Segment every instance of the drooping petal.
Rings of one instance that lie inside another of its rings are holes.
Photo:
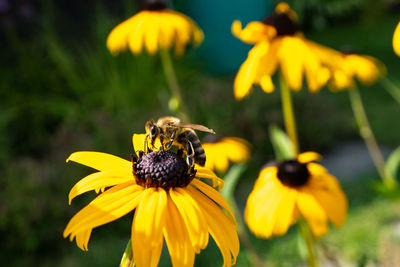
[[[220,250],[224,260],[223,266],[231,266],[235,264],[237,256],[239,252],[239,241],[238,236],[236,230],[236,224],[212,201],[206,196],[202,194],[193,187],[189,187],[186,189],[199,205],[202,213],[205,217],[207,222],[210,233]]]
[[[280,62],[282,73],[289,87],[294,90],[299,90],[302,88],[302,84],[304,68],[303,63],[302,54],[305,49],[305,45],[298,38],[292,37],[282,37],[282,43],[278,53],[278,57]]]
[[[394,32],[392,43],[393,44],[393,48],[395,52],[399,57],[400,55],[400,22],[399,22]]]
[[[144,37],[146,33],[147,28],[147,24],[145,20],[146,16],[146,14],[138,14],[138,17],[134,17],[135,19],[135,25],[132,21],[132,25],[130,25],[130,29],[127,29],[127,42],[132,53],[136,54],[140,54],[142,51],[144,43]]]
[[[264,55],[268,52],[269,43],[265,41],[256,44],[249,52],[248,56],[244,63],[241,66],[235,78],[234,85],[234,94],[236,99],[239,100],[247,96],[250,92],[251,87],[256,81],[257,74],[261,71],[263,73],[264,66],[260,67],[260,61]]]
[[[354,74],[362,83],[366,85],[370,85],[377,81],[380,77],[386,75],[386,68],[383,63],[372,57],[361,55],[351,54],[345,56],[347,62],[352,70],[354,70]]]
[[[273,235],[281,235],[285,234],[291,224],[295,222],[294,218],[295,210],[295,199],[297,192],[288,188],[280,183],[276,177],[276,168],[267,168],[267,171],[262,171],[253,190],[248,198],[245,209],[245,220],[248,225],[250,230],[257,236],[264,238],[269,238]]]
[[[77,213],[69,222],[63,233],[64,237],[71,235],[71,239],[78,234],[115,220],[121,217],[136,208],[141,198],[143,188],[137,185],[132,181],[117,185],[106,191],[97,197],[84,208]]]
[[[304,217],[309,225],[311,230],[316,237],[319,237],[325,234],[329,231],[328,220],[327,214],[320,204],[316,200],[313,195],[308,192],[305,186],[305,189],[298,192],[297,199],[297,206],[300,212]]]
[[[127,170],[113,170],[98,172],[87,176],[74,185],[69,194],[69,204],[71,204],[72,199],[79,195],[92,190],[100,190],[103,188],[112,186],[134,180],[133,173],[132,175],[132,170]]]
[[[146,49],[149,54],[153,54],[158,50],[159,42],[158,37],[159,39],[160,18],[159,16],[163,13],[159,12],[160,13],[158,16],[154,15],[154,16],[149,15],[149,17],[145,23],[146,23],[146,31],[144,35],[144,44]]]
[[[208,226],[203,214],[200,209],[198,203],[187,193],[187,189],[178,188],[174,188],[169,191],[171,198],[179,211],[185,224],[187,230],[189,234],[190,239],[196,253],[198,253],[207,246],[208,242]]]
[[[272,230],[272,234],[275,235],[279,236],[280,235],[284,235],[288,230],[288,229],[294,221],[293,219],[297,193],[296,190],[294,190],[287,188],[287,190],[282,190],[282,199],[277,207],[277,210],[274,212],[277,212],[274,226]]]
[[[164,189],[149,188],[144,190],[142,199],[136,210],[132,225],[132,238],[131,236],[133,255],[136,266],[141,267],[148,267],[146,266],[157,267],[161,253],[163,242],[163,229],[165,226],[165,214],[167,202],[167,195]]]
[[[66,162],[73,161],[86,166],[96,169],[100,171],[113,170],[121,170],[125,169],[130,170],[132,169],[132,163],[126,160],[110,154],[99,152],[83,151],[81,152],[76,152],[70,155]]]
[[[91,235],[92,229],[88,229],[90,230],[86,230],[77,234],[76,235],[76,241],[77,245],[80,249],[84,251],[88,251],[88,243]]]
[[[218,188],[218,190],[222,190],[224,188],[225,182],[220,178],[212,171],[210,169],[199,166],[196,165],[196,171],[197,169],[196,176],[196,177],[201,178],[209,179],[212,181],[213,187]]]
[[[207,196],[227,211],[230,216],[236,224],[236,220],[234,215],[229,206],[229,205],[220,193],[213,188],[202,182],[198,180],[193,180],[191,184],[195,186],[196,188]]]
[[[118,54],[120,51],[125,50],[128,44],[127,39],[128,41],[129,33],[132,29],[135,29],[138,22],[137,23],[136,17],[133,17],[123,22],[113,29],[109,35],[107,39],[107,47],[113,55]]]
[[[168,248],[172,263],[173,266],[189,267],[194,265],[195,252],[190,239],[189,234],[187,230],[181,215],[180,215],[178,210],[172,199],[168,195],[167,205],[167,209],[165,213],[165,225],[163,231],[165,238],[166,244]]]
[[[327,215],[329,220],[337,227],[342,226],[345,221],[347,216],[348,202],[346,196],[342,190],[340,185],[336,178],[331,175],[327,173],[317,175],[312,173],[312,177],[307,188],[304,189],[304,191],[313,196],[325,211]]]

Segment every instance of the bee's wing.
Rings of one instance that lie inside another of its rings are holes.
[[[215,134],[215,131],[206,127],[206,126],[196,124],[184,123],[178,123],[175,125],[184,128],[189,128],[195,130],[206,132],[210,133]]]

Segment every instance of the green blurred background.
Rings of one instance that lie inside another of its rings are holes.
[[[88,252],[81,252],[76,245],[62,238],[62,232],[69,219],[96,195],[91,193],[78,197],[69,207],[67,200],[69,189],[80,179],[92,171],[88,168],[65,162],[70,153],[83,150],[101,151],[129,159],[132,152],[131,137],[133,133],[143,133],[146,120],[169,114],[167,105],[169,97],[159,58],[146,55],[134,56],[127,52],[113,58],[106,49],[105,41],[111,29],[137,11],[138,4],[132,0],[104,1],[0,0],[0,133],[0,266],[114,266],[118,264],[130,234],[131,215],[95,230],[90,240]],[[277,2],[263,1],[180,1],[174,1],[174,7],[196,19],[206,34],[204,44],[198,48],[190,48],[185,56],[174,61],[186,105],[190,107],[192,122],[207,125],[221,135],[243,137],[253,144],[252,158],[237,188],[237,200],[242,208],[261,166],[274,157],[268,135],[268,126],[274,124],[283,125],[278,92],[268,95],[256,88],[250,97],[240,102],[234,100],[232,87],[234,76],[250,47],[230,36],[230,23],[235,17],[245,22],[260,19],[270,11]],[[400,59],[394,55],[391,45],[392,34],[400,18],[399,2],[378,0],[297,0],[290,3],[299,14],[302,27],[308,38],[337,49],[344,45],[351,45],[361,53],[377,57],[388,66],[388,78],[399,86]],[[356,173],[351,178],[341,180],[350,201],[349,219],[342,229],[334,230],[319,241],[323,256],[359,266],[389,262],[399,253],[399,244],[392,240],[392,228],[399,225],[399,205],[382,198],[372,190],[371,183],[379,177],[371,167]],[[305,89],[294,95],[296,113],[302,150],[313,150],[328,155],[347,142],[359,142],[358,132],[351,111],[347,92],[333,94],[326,89],[317,94],[311,94]],[[399,106],[379,83],[361,91],[373,129],[379,142],[390,151],[400,144]],[[257,250],[266,261],[276,266],[298,266],[304,257],[299,248],[296,230],[293,226],[286,236],[267,241],[252,238]],[[196,266],[222,266],[222,258],[212,241],[208,248],[196,257]],[[250,264],[246,253],[239,253],[238,266],[246,266]],[[170,266],[167,249],[164,249],[160,266]]]

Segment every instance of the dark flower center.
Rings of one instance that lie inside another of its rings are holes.
[[[298,30],[298,25],[285,13],[272,13],[272,14],[264,18],[263,22],[264,24],[273,26],[276,30],[277,32],[277,36],[292,35],[294,35],[299,29]]]
[[[143,10],[149,10],[153,11],[162,10],[167,8],[167,5],[165,1],[161,0],[145,0],[142,7]]]
[[[133,173],[136,179],[137,184],[146,187],[161,187],[167,190],[170,188],[179,187],[186,187],[193,179],[196,173],[193,167],[189,170],[188,166],[183,159],[183,158],[172,152],[168,151],[155,151],[142,156],[135,162],[133,164]]]
[[[285,185],[292,187],[299,187],[306,184],[308,181],[310,177],[310,173],[308,169],[306,164],[301,163],[296,160],[288,160],[278,164],[278,173],[277,175],[279,180]]]

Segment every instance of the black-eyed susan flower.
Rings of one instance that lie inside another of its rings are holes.
[[[328,222],[332,222],[336,226],[341,226],[344,222],[346,218],[348,205],[346,197],[335,177],[330,174],[323,166],[312,162],[320,158],[319,154],[312,152],[306,152],[297,156],[296,159],[283,161],[263,168],[247,201],[245,211],[245,220],[251,230],[256,236],[264,238],[269,238],[274,235],[281,235],[285,234],[290,226],[298,220],[299,216],[303,216],[309,225],[314,235],[318,237],[327,233],[329,229]]]
[[[294,90],[300,90],[302,86],[303,73],[307,81],[310,91],[315,92],[319,90],[328,80],[330,76],[330,72],[326,67],[322,65],[316,53],[310,46],[310,41],[306,39],[300,31],[296,22],[297,18],[297,14],[285,3],[281,3],[276,6],[275,12],[268,16],[261,22],[251,22],[243,30],[240,21],[235,21],[232,25],[232,33],[238,38],[247,43],[254,43],[255,45],[249,52],[248,57],[240,68],[234,82],[234,94],[236,99],[241,99],[249,94],[253,84],[259,84],[263,90],[268,93],[274,91],[274,86],[272,82],[271,77],[279,68],[289,87]]]
[[[115,220],[127,214],[133,215],[131,235],[133,257],[137,267],[157,266],[164,241],[167,245],[173,266],[193,266],[195,255],[207,246],[210,234],[214,239],[222,254],[225,266],[230,266],[234,264],[239,251],[239,245],[235,219],[226,201],[215,189],[203,182],[199,178],[211,179],[217,184],[224,183],[208,168],[194,167],[189,168],[179,153],[160,150],[144,154],[144,135],[134,135],[133,141],[138,157],[131,162],[109,154],[94,152],[77,152],[72,154],[67,161],[73,161],[99,170],[81,180],[70,190],[69,201],[80,194],[93,190],[98,191],[104,191],[71,219],[64,231],[64,237],[70,237],[71,242],[75,237],[77,245],[83,250],[88,250],[88,243],[92,230],[97,227]]]
[[[143,6],[143,10],[114,28],[109,35],[107,41],[107,46],[113,55],[129,48],[133,54],[139,54],[145,48],[149,54],[153,54],[160,49],[164,49],[168,50],[175,45],[175,52],[178,56],[184,53],[186,45],[191,42],[198,44],[202,42],[204,35],[193,20],[181,13],[168,9],[164,0],[146,0]]]
[[[393,46],[393,48],[395,52],[399,57],[400,55],[400,22],[399,22],[396,28],[394,33],[392,42]]]
[[[250,156],[250,144],[245,140],[241,138],[233,137],[225,137],[223,138],[213,138],[213,140],[209,139],[202,143],[202,145],[205,151],[207,160],[206,161],[205,167],[214,170],[221,172],[225,172],[228,168],[230,162],[236,163],[245,162],[249,160]]]

